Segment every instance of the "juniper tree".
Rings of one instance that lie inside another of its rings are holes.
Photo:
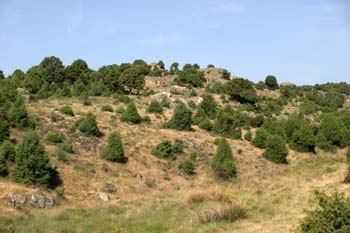
[[[212,161],[211,166],[216,176],[222,179],[226,179],[236,177],[237,173],[237,170],[235,165],[233,159],[232,151],[226,139],[222,138],[223,139],[219,139],[217,151]]]
[[[8,123],[0,117],[0,143],[1,143],[9,138],[10,134],[9,127]]]
[[[2,153],[0,153],[0,178],[1,176],[3,177],[8,175],[8,169],[6,159]]]
[[[114,132],[109,136],[107,144],[101,151],[101,153],[100,155],[102,159],[114,162],[122,163],[126,163],[128,160],[129,159],[125,156],[122,142],[120,134],[118,132]]]
[[[171,129],[180,130],[192,130],[191,126],[192,122],[192,112],[182,103],[180,103],[175,107],[173,115],[169,122],[167,123],[167,127]]]
[[[0,156],[2,156],[7,160],[13,162],[15,161],[16,153],[14,146],[12,144],[9,140],[7,140],[3,142],[0,147]]]
[[[96,117],[91,113],[88,113],[86,117],[82,119],[79,123],[78,128],[81,132],[91,136],[101,137],[102,135],[102,134],[99,129],[96,121]]]
[[[163,111],[162,106],[160,105],[158,101],[154,100],[155,101],[152,101],[148,107],[147,111],[150,113],[157,113],[161,114]]]
[[[280,136],[276,135],[269,135],[266,142],[266,149],[264,153],[263,152],[263,157],[264,157],[269,160],[276,163],[287,163],[288,150],[286,147],[285,142]]]
[[[130,122],[134,124],[137,124],[142,122],[142,118],[139,114],[135,105],[132,101],[130,101],[127,106],[126,110],[122,113],[121,117],[121,121],[126,122]]]
[[[18,145],[17,149],[16,158],[16,165],[12,173],[12,179],[15,181],[26,184],[42,185],[48,187],[55,187],[58,183],[58,178],[55,170],[54,170],[49,162],[49,159],[45,151],[44,146],[40,143],[39,135],[35,132],[30,132],[24,136],[22,142]]]

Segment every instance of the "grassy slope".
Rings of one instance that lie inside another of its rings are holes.
[[[303,215],[303,209],[312,207],[311,194],[314,188],[329,190],[339,189],[347,192],[350,188],[342,184],[345,171],[344,158],[344,151],[339,151],[338,155],[324,154],[313,155],[291,152],[289,157],[290,165],[274,165],[260,157],[261,151],[242,141],[230,141],[239,170],[239,178],[232,183],[219,183],[213,179],[208,166],[215,149],[212,143],[216,137],[198,129],[194,132],[177,132],[160,128],[164,119],[151,115],[152,125],[134,126],[111,120],[112,113],[101,112],[99,108],[107,102],[116,108],[111,99],[95,99],[92,106],[83,106],[75,100],[68,100],[47,100],[28,106],[31,112],[45,118],[39,131],[44,136],[48,128],[62,131],[79,148],[79,155],[70,155],[68,164],[57,161],[56,157],[51,157],[51,161],[57,165],[64,181],[65,194],[66,200],[59,206],[51,210],[35,210],[25,207],[14,211],[6,206],[5,199],[11,193],[22,193],[24,188],[28,194],[33,193],[35,189],[14,184],[6,180],[0,180],[0,194],[2,214],[0,211],[0,230],[12,224],[16,227],[16,232],[154,232],[291,232]],[[248,210],[247,218],[233,223],[223,222],[204,224],[198,223],[198,215],[216,207],[210,200],[200,204],[187,203],[187,197],[195,192],[210,192],[211,189],[232,194],[236,200],[244,204]],[[160,161],[150,155],[150,149],[165,137],[172,139],[179,138],[195,142],[198,146],[199,156],[197,161],[198,173],[194,178],[183,177],[177,173],[176,165],[180,159],[174,163]],[[79,117],[65,117],[65,120],[52,123],[49,118],[51,110],[70,103],[77,114],[89,111],[95,112],[100,128],[105,134],[104,138],[91,140],[81,135],[70,135],[69,130],[70,124]],[[128,165],[111,164],[101,161],[98,157],[98,150],[110,132],[117,129],[120,131],[125,145],[126,153],[130,158]],[[117,192],[110,194],[111,202],[102,205],[95,197],[105,182],[116,184]],[[141,114],[145,114],[146,99],[135,100]],[[12,132],[16,138],[20,138],[23,132]],[[170,118],[172,110],[166,110],[165,117]],[[54,153],[55,147],[47,146],[49,152]],[[108,167],[108,173],[101,171],[102,167]],[[142,174],[143,179],[137,178],[137,174]],[[238,149],[242,149],[243,153],[237,154]],[[47,195],[54,195],[53,191]]]

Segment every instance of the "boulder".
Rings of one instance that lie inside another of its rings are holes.
[[[109,197],[108,194],[104,193],[99,193],[97,196],[98,199],[102,201],[107,202],[109,201]]]
[[[32,196],[31,194],[30,202],[31,206],[35,207],[36,208],[50,208],[54,206],[54,199],[50,197],[47,197],[43,195],[39,194],[33,194]]]
[[[9,196],[8,205],[14,207],[23,206],[25,205],[27,200],[26,196],[12,194]]]

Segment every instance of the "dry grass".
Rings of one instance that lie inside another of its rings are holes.
[[[199,216],[199,219],[200,223],[204,224],[209,223],[223,221],[232,222],[236,221],[240,219],[244,219],[247,215],[247,210],[241,205],[231,203],[233,204],[224,205],[214,208],[208,210],[204,210]]]

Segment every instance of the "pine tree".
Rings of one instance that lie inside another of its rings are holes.
[[[100,155],[102,159],[114,162],[122,163],[126,163],[128,160],[129,159],[125,156],[123,146],[120,135],[118,132],[115,132],[111,134],[108,139],[108,144],[102,150]]]
[[[132,101],[130,101],[127,106],[126,110],[122,113],[121,120],[121,121],[126,122],[130,122],[134,124],[138,124],[142,122],[142,118],[139,114],[137,109],[135,105]]]
[[[42,185],[48,187],[54,187],[58,184],[58,180],[56,172],[52,167],[49,162],[49,160],[44,148],[40,141],[39,136],[36,132],[30,132],[24,136],[22,142],[18,145],[16,157],[16,165],[12,173],[13,180],[22,183],[27,184]]]
[[[225,179],[232,178],[237,176],[237,170],[235,165],[233,159],[232,151],[226,139],[223,138],[219,140],[218,145],[217,152],[213,159],[211,166],[215,173],[218,178]]]
[[[174,112],[174,113],[168,124],[167,123],[168,128],[178,130],[192,130],[191,126],[192,122],[192,112],[182,103],[180,103],[175,107]]]
[[[276,163],[287,163],[288,150],[286,147],[285,142],[280,136],[276,135],[269,135],[266,142],[266,148],[267,148],[263,154],[263,158],[264,157],[269,160]]]

